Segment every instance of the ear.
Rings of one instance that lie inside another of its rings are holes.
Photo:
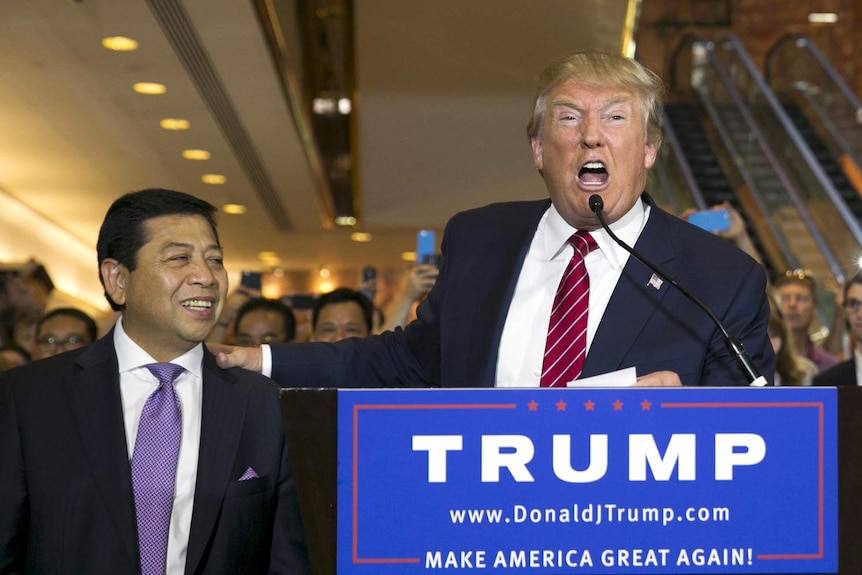
[[[644,165],[646,170],[651,169],[655,162],[657,155],[658,150],[656,144],[646,143],[645,146],[645,160]]]
[[[531,139],[531,146],[532,148],[534,165],[541,174],[543,169],[542,149],[541,136]]]
[[[128,274],[128,270],[115,259],[107,258],[100,263],[100,273],[106,292],[110,297],[113,302],[120,306],[125,305],[126,293],[126,283]]]

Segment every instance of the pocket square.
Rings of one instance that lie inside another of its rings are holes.
[[[248,467],[239,478],[238,481],[243,481],[258,478],[258,476],[252,467]]]

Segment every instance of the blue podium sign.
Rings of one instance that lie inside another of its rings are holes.
[[[584,573],[837,573],[837,391],[833,388],[682,388],[570,389],[346,390],[338,391],[338,574],[376,575],[444,572],[535,574]]]

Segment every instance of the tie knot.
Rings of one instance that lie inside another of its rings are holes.
[[[179,365],[171,363],[155,363],[144,366],[159,380],[160,384],[167,384],[169,385],[186,369]]]
[[[574,233],[568,240],[568,242],[580,255],[583,258],[593,250],[598,248],[596,241],[589,232],[580,230]]]

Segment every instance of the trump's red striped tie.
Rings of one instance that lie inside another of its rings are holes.
[[[584,261],[587,254],[597,247],[596,242],[588,232],[578,231],[569,238],[568,243],[574,247],[573,255],[564,272],[556,294],[550,318],[540,385],[544,387],[565,387],[568,382],[578,378],[582,370],[586,353],[586,337],[589,299],[589,278]]]

